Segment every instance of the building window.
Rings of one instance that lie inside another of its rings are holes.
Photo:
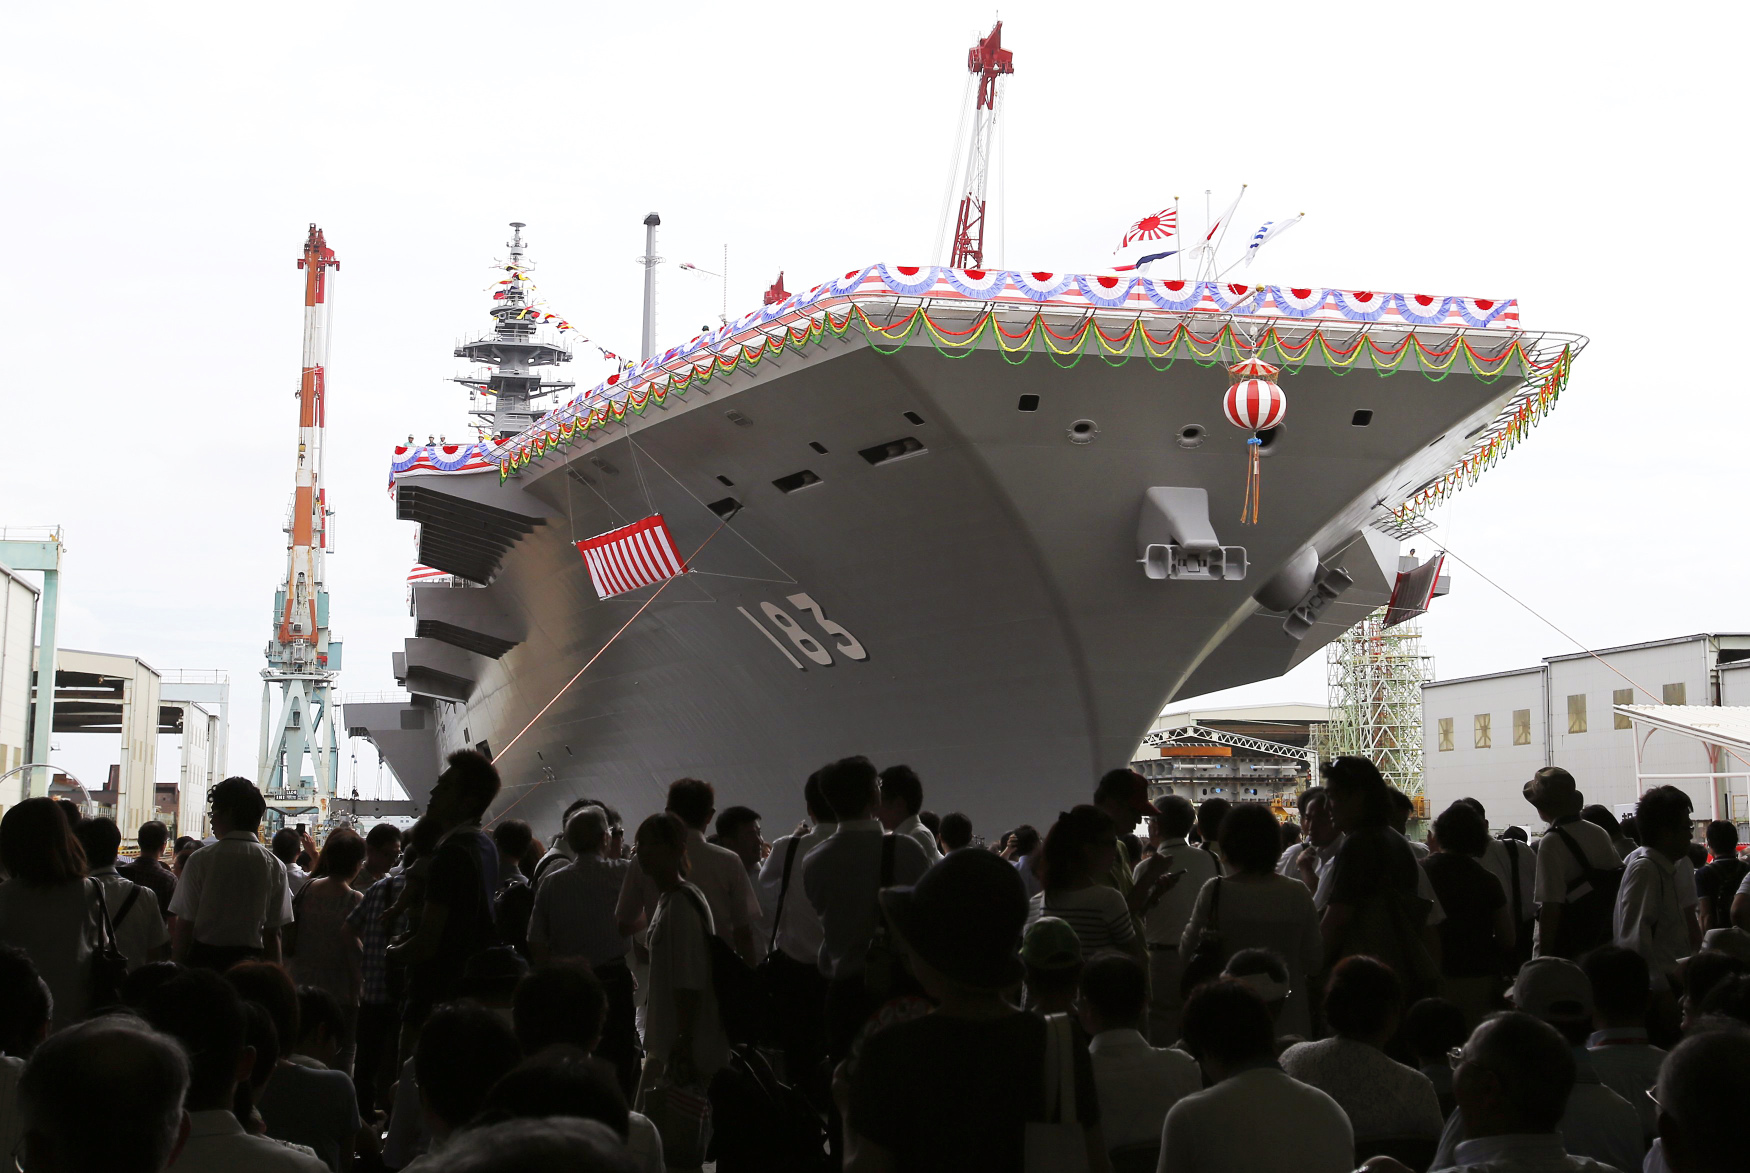
[[[1630,705],[1634,703],[1634,692],[1632,688],[1613,690],[1612,699],[1613,705]],[[1622,714],[1615,712],[1613,726],[1619,730],[1632,728],[1632,719]]]
[[[1440,752],[1452,751],[1454,747],[1454,719],[1449,717],[1438,718],[1437,733],[1437,747]]]
[[[1572,694],[1567,697],[1568,715],[1568,734],[1586,733],[1587,729],[1586,694]]]
[[[1474,721],[1474,747],[1478,749],[1487,749],[1492,747],[1491,723],[1492,719],[1491,714],[1475,714]]]
[[[1531,711],[1527,709],[1521,709],[1513,711],[1513,744],[1517,746],[1531,744]]]
[[[1664,705],[1681,706],[1686,705],[1686,685],[1682,683],[1669,683],[1662,686],[1662,699]]]

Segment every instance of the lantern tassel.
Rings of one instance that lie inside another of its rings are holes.
[[[1255,436],[1247,440],[1248,450],[1248,470],[1240,520],[1242,524],[1257,524],[1259,507],[1261,500],[1261,453],[1262,441]]]

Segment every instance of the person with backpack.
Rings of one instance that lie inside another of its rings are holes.
[[[103,817],[84,819],[74,833],[86,855],[88,877],[102,886],[116,945],[127,960],[127,968],[130,972],[149,962],[169,960],[170,938],[154,892],[148,887],[120,876],[116,864],[121,839],[119,829],[113,820]]]
[[[821,920],[822,938],[818,962],[828,981],[825,1008],[828,1056],[835,1062],[843,1059],[866,1022],[893,991],[887,987],[896,961],[889,949],[877,951],[876,966],[869,965],[876,939],[884,941],[877,892],[890,886],[915,884],[931,864],[923,848],[909,835],[887,832],[875,814],[880,779],[872,762],[861,756],[839,760],[823,768],[819,773],[822,796],[839,818],[833,833],[807,855],[801,876],[803,892]]]
[[[1736,826],[1729,821],[1713,820],[1707,827],[1705,839],[1713,860],[1696,873],[1699,925],[1701,932],[1730,927],[1730,908],[1736,894],[1750,872],[1750,866],[1738,857],[1739,838]]]
[[[1534,897],[1538,904],[1535,955],[1575,958],[1612,938],[1612,920],[1623,864],[1605,829],[1580,817],[1585,802],[1570,772],[1558,766],[1540,768],[1523,789],[1523,795],[1549,826],[1537,852]]]
[[[688,829],[674,813],[662,812],[647,817],[636,832],[637,865],[659,894],[649,928],[650,970],[645,1037],[646,1054],[641,1094],[662,1083],[707,1086],[712,1076],[728,1062],[730,1043],[722,1024],[715,990],[711,941],[716,932],[711,910],[702,891],[688,881]]]

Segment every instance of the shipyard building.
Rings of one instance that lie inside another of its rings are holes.
[[[1329,719],[1327,707],[1306,702],[1217,708],[1185,708],[1166,711],[1155,721],[1136,754],[1131,767],[1148,778],[1151,799],[1174,793],[1197,804],[1210,798],[1271,804],[1281,816],[1294,809],[1296,794],[1312,781],[1317,767],[1319,734]]]
[[[1438,812],[1460,797],[1473,796],[1485,805],[1492,828],[1515,824],[1539,828],[1542,823],[1520,790],[1538,768],[1561,765],[1573,774],[1588,803],[1600,803],[1620,815],[1630,813],[1644,785],[1677,784],[1694,800],[1697,820],[1726,817],[1743,827],[1749,819],[1744,777],[1715,777],[1749,769],[1728,751],[1709,750],[1704,740],[1640,724],[1615,706],[1750,706],[1750,634],[1714,632],[1543,658],[1540,663],[1519,669],[1427,683],[1422,688],[1425,789],[1431,811]]]

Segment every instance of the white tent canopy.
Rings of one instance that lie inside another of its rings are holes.
[[[1614,705],[1614,711],[1635,723],[1635,741],[1637,792],[1645,792],[1649,783],[1658,784],[1673,780],[1707,780],[1713,798],[1711,818],[1742,822],[1750,811],[1750,735],[1750,707],[1649,705]],[[1714,769],[1710,773],[1652,774],[1644,772],[1641,757],[1647,740],[1656,731],[1663,731],[1703,743]],[[1733,785],[1741,779],[1745,786]]]

